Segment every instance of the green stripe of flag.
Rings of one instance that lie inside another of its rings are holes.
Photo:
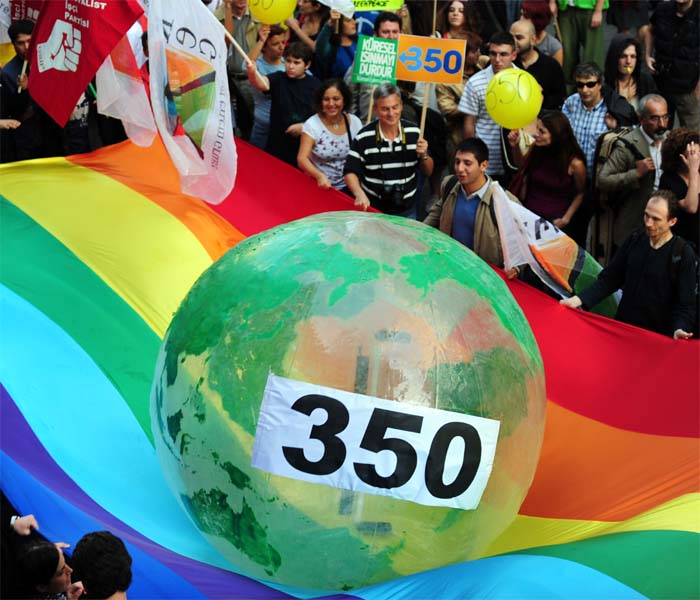
[[[99,366],[125,400],[149,439],[153,443],[149,412],[150,388],[157,355],[161,341],[148,325],[107,285],[68,249],[27,215],[0,195],[0,281],[45,314],[67,332]]]
[[[560,545],[527,549],[519,553],[549,556],[570,560],[590,567],[608,575],[654,600],[684,599],[700,598],[700,534],[682,531],[661,531],[657,530],[612,534]]]

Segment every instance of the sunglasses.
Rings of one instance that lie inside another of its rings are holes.
[[[577,81],[575,85],[577,89],[581,89],[585,87],[591,89],[593,88],[600,83],[599,81],[591,82],[593,81],[585,82],[581,82]]]

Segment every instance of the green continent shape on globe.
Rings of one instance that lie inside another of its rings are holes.
[[[219,489],[207,491],[202,489],[195,492],[191,499],[187,498],[187,502],[191,502],[193,508],[192,512],[196,515],[202,530],[206,533],[223,537],[230,541],[234,546],[242,550],[253,560],[264,567],[266,572],[271,575],[278,569],[281,563],[281,558],[278,552],[267,543],[267,537],[265,529],[258,523],[252,510],[244,497],[241,513],[231,510],[227,502],[227,495]]]
[[[429,378],[437,383],[439,378],[440,396],[440,408],[457,412],[477,415],[502,421],[500,437],[509,436],[515,423],[527,414],[528,397],[527,386],[527,378],[529,374],[523,366],[519,356],[509,349],[497,347],[485,352],[477,352],[469,363],[437,365],[427,373]],[[517,411],[517,419],[503,421],[506,410]]]

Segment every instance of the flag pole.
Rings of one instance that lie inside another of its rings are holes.
[[[425,82],[425,88],[421,115],[420,128],[420,138],[424,137],[425,122],[426,122],[428,104],[432,83],[430,82]]]
[[[23,63],[20,75],[20,80],[26,73],[27,66],[29,62],[25,59]],[[21,88],[18,83],[18,90],[17,92],[18,94],[22,93],[22,88]]]
[[[427,114],[429,94],[430,94],[432,84],[426,81],[421,115],[420,128],[420,137],[422,138],[424,135],[424,131]],[[432,27],[433,31],[436,31],[437,4],[437,0],[434,0],[433,5],[433,23]]]
[[[372,119],[372,114],[374,102],[374,92],[376,87],[374,84],[371,89],[370,96],[368,112],[367,117],[366,124],[369,124]]]
[[[561,32],[557,15],[556,14],[553,18],[554,28],[555,28],[555,32],[560,42],[562,40],[562,36]]]
[[[248,56],[246,52],[243,49],[223,25],[221,25],[224,31],[225,36],[228,41],[232,44],[234,48],[239,54],[247,65],[252,64],[252,60]]]

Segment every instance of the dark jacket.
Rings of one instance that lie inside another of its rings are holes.
[[[653,77],[647,71],[640,71],[637,83],[637,97],[640,99],[649,94],[659,94],[659,89]]]
[[[676,16],[675,2],[660,2],[651,18],[655,55],[656,81],[662,92],[683,93],[692,91],[698,81],[700,66],[700,37],[698,33],[700,26],[698,1],[695,0],[686,14],[680,18]]]
[[[628,101],[607,84],[603,84],[602,93],[608,112],[614,116],[617,120],[617,127],[624,127],[636,125],[638,121],[635,109]]]
[[[630,234],[607,267],[599,274],[597,280],[579,295],[585,308],[592,307],[618,289],[622,289],[622,296],[616,316],[617,320],[665,335],[672,336],[676,329],[692,331],[696,313],[694,289],[696,284],[695,256],[691,246],[675,237],[658,249],[653,249],[644,230],[640,229]],[[674,250],[677,243],[682,244],[680,255],[676,256]]]

